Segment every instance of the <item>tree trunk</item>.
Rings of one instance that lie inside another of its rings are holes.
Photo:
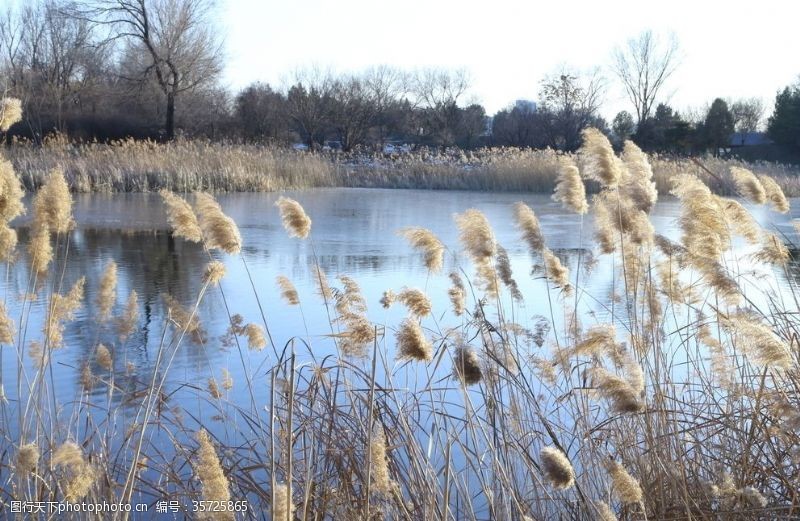
[[[165,128],[166,138],[168,141],[172,141],[174,138],[174,124],[175,102],[175,96],[174,92],[169,92],[167,95],[166,120]]]

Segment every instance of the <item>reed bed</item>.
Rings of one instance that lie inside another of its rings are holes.
[[[510,148],[488,148],[471,151],[423,149],[403,154],[315,152],[301,152],[277,146],[244,145],[184,140],[166,144],[129,140],[107,144],[91,143],[75,144],[57,136],[49,139],[41,146],[18,142],[6,148],[5,154],[13,164],[27,190],[36,190],[54,167],[62,169],[73,192],[145,192],[166,189],[178,192],[252,192],[335,186],[389,188],[512,191],[548,193],[555,189],[563,158],[581,164],[580,154],[565,154],[551,150],[525,150]],[[750,164],[735,160],[707,156],[694,160],[656,155],[649,158],[658,192],[668,195],[674,177],[682,172],[701,176],[715,192],[730,195],[735,193],[732,186],[717,181],[714,176],[725,178],[732,168],[741,167],[766,175],[777,182],[787,196],[800,196],[800,170],[796,166],[764,162]],[[589,182],[586,189],[593,194],[601,188],[597,183]]]
[[[311,268],[319,291],[317,302],[300,301],[290,279],[251,282],[258,303],[282,297],[289,306],[321,306],[329,319],[330,335],[312,338],[300,333],[278,344],[262,305],[258,321],[246,322],[223,296],[227,280],[218,260],[248,264],[239,229],[208,193],[192,197],[162,192],[176,240],[199,242],[209,257],[194,301],[164,300],[168,312],[152,373],[126,386],[124,354],[137,319],[136,293],[117,291],[115,263],[109,258],[99,284],[97,329],[105,339],[80,371],[82,390],[78,399],[63,404],[50,388],[51,353],[64,347],[63,334],[82,302],[85,280],[63,281],[60,268],[69,258],[71,200],[61,171],[52,171],[35,197],[30,279],[25,306],[45,302],[48,317],[42,332],[30,329],[25,314],[0,319],[0,338],[18,361],[15,401],[0,400],[4,426],[14,417],[19,434],[0,438],[0,500],[88,502],[174,499],[186,508],[193,501],[217,501],[226,508],[200,516],[209,519],[583,520],[692,520],[797,519],[800,514],[800,312],[796,298],[781,298],[769,283],[791,258],[783,239],[758,226],[737,201],[714,194],[694,172],[674,170],[671,192],[682,201],[680,242],[654,235],[649,214],[657,197],[655,166],[631,143],[618,157],[603,136],[590,130],[578,159],[552,156],[557,200],[581,216],[588,209],[596,218],[595,240],[583,249],[613,258],[615,283],[606,296],[589,294],[585,280],[593,275],[588,257],[571,271],[547,245],[534,211],[521,203],[508,211],[530,251],[532,274],[541,282],[539,294],[522,295],[490,222],[476,209],[455,215],[463,250],[450,250],[424,227],[400,231],[431,276],[449,279],[452,309],[433,309],[424,289],[387,287],[382,305],[401,306],[408,314],[399,324],[378,324],[356,281],[346,274],[324,274],[317,261]],[[167,379],[176,355],[190,343],[208,347],[200,305],[209,292],[220,292],[231,325],[225,340],[242,361],[244,382],[209,365],[208,381],[174,383]],[[757,203],[785,213],[789,206],[778,186],[745,171],[719,180]],[[283,198],[276,204],[287,234],[314,247],[314,216],[307,215],[300,201]],[[195,396],[221,420],[210,426],[169,406],[168,399],[179,388]],[[17,189],[0,201],[5,225],[22,210]],[[534,299],[548,301],[551,316],[528,317],[523,303]],[[738,236],[753,246],[745,258],[731,248]],[[246,388],[244,404],[228,398],[234,385]],[[457,270],[441,272],[443,255],[455,259]],[[8,187],[20,183],[9,168],[1,180]],[[596,184],[597,194],[585,200],[586,180]],[[136,515],[113,513],[94,518],[127,519]],[[237,511],[236,502],[247,499],[248,511]],[[256,397],[266,381],[268,400]],[[88,393],[98,387],[105,390],[104,399]]]

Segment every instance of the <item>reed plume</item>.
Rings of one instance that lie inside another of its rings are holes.
[[[567,456],[558,448],[551,446],[546,446],[541,449],[540,453],[541,467],[545,477],[555,489],[564,490],[571,488],[574,484],[575,480],[575,476],[573,468]]]
[[[571,286],[569,282],[569,270],[563,266],[560,260],[549,248],[545,248],[542,253],[545,265],[546,275],[552,284],[563,291],[567,294],[571,292]]]
[[[722,319],[723,326],[734,335],[738,347],[743,351],[757,364],[762,366],[789,369],[793,364],[792,352],[787,344],[777,336],[769,326],[744,313],[741,312]]]
[[[499,278],[508,289],[513,299],[520,303],[523,299],[523,296],[516,281],[513,277],[510,261],[506,250],[498,244],[497,247],[497,252],[496,271]]]
[[[289,521],[294,520],[295,506],[291,498],[292,492],[290,486],[284,483],[275,484],[273,493],[275,498],[274,511],[274,521]]]
[[[416,320],[405,319],[396,334],[398,353],[397,357],[400,359],[423,361],[431,361],[433,354],[433,348],[430,342],[426,338],[422,329]]]
[[[443,243],[430,230],[423,228],[407,228],[400,231],[400,234],[411,244],[413,248],[423,253],[425,265],[430,272],[439,272],[443,267],[445,248]]]
[[[134,331],[138,322],[139,315],[138,308],[138,296],[136,290],[131,290],[125,306],[124,312],[116,319],[116,327],[117,333],[122,341],[128,338]]]
[[[760,175],[758,178],[761,184],[764,189],[767,200],[771,203],[772,208],[779,213],[787,213],[790,209],[790,205],[782,189],[774,179],[766,175]]]
[[[219,459],[209,436],[205,429],[201,429],[197,434],[199,446],[197,454],[198,459],[196,469],[202,488],[202,500],[212,502],[219,502],[224,505],[230,500],[229,483],[224,473]],[[232,509],[226,509],[221,511],[204,513],[197,518],[218,521],[234,521],[234,513]]]
[[[63,469],[64,474],[60,483],[66,501],[72,503],[78,502],[88,494],[98,477],[97,470],[85,459],[82,451],[78,445],[70,440],[58,447],[51,459],[52,465]]]
[[[208,380],[207,390],[213,399],[218,400],[222,398],[222,394],[217,383],[216,378],[210,377]]]
[[[454,367],[453,365],[454,376],[465,385],[473,385],[479,383],[483,376],[483,372],[481,368],[480,361],[476,352],[472,347],[465,345],[461,345],[456,348],[454,356]]]
[[[449,276],[453,285],[448,290],[448,294],[452,307],[453,311],[456,316],[460,316],[464,313],[466,306],[466,289],[462,280],[458,273],[452,271]]]
[[[110,318],[112,310],[116,300],[117,272],[117,264],[112,260],[107,265],[101,278],[99,287],[96,298],[96,303],[98,307],[98,321],[102,323],[106,321]]]
[[[0,302],[0,344],[14,344],[15,326],[14,321],[9,317],[4,303]]]
[[[518,228],[522,231],[523,239],[527,244],[532,254],[539,254],[545,246],[544,238],[542,234],[540,225],[538,219],[532,209],[527,205],[521,202],[517,202],[514,207],[515,220]]]
[[[204,284],[211,286],[217,286],[226,274],[226,268],[223,262],[214,260],[209,262],[205,267],[202,279]]]
[[[615,188],[622,177],[624,166],[621,161],[617,158],[609,141],[605,135],[595,128],[590,127],[583,130],[582,134],[583,142],[579,152],[585,159],[586,163],[585,171],[588,177],[598,180],[605,188]]]
[[[227,368],[222,368],[222,387],[227,391],[233,390],[234,382],[232,376],[230,372]]]
[[[392,306],[395,301],[397,297],[393,290],[389,289],[384,292],[380,300],[381,305],[384,309],[388,309]]]
[[[298,305],[300,302],[298,293],[293,283],[286,277],[282,275],[276,277],[277,284],[281,291],[281,296],[288,305]]]
[[[740,203],[732,199],[728,199],[714,196],[719,206],[723,209],[725,217],[735,233],[744,238],[749,244],[758,244],[760,236],[760,228],[751,215]]]
[[[14,171],[13,164],[0,156],[0,221],[7,224],[17,217],[25,213],[25,207],[23,201],[24,192],[21,184]]]
[[[624,144],[621,158],[625,166],[624,188],[627,198],[640,210],[646,213],[650,212],[657,201],[658,195],[655,184],[652,180],[653,175],[652,168],[645,153],[632,141],[626,140]]]
[[[9,262],[15,259],[15,253],[18,242],[17,232],[6,224],[0,222],[0,262]]]
[[[0,131],[5,132],[14,124],[22,120],[22,116],[23,112],[22,107],[22,103],[20,99],[9,97],[5,97],[0,100]]]
[[[601,396],[605,398],[611,403],[613,411],[623,413],[631,413],[642,412],[644,409],[644,403],[640,400],[637,388],[637,382],[632,383],[621,377],[613,374],[601,367],[594,367],[588,371],[592,379]]]
[[[766,193],[764,188],[759,180],[750,170],[735,166],[731,166],[730,171],[737,192],[743,197],[756,204],[764,204],[766,201]]]
[[[173,230],[173,235],[184,239],[191,242],[202,242],[203,234],[197,216],[189,203],[182,198],[167,190],[160,190],[160,194],[166,206],[168,222]]]
[[[47,226],[46,222],[38,224],[35,220],[32,226],[32,233],[28,248],[31,271],[40,276],[45,275],[54,255],[52,247],[49,228]]]
[[[259,351],[266,347],[267,343],[263,330],[258,324],[250,323],[245,326],[244,332],[248,339],[248,349]]]
[[[638,503],[642,500],[643,492],[637,480],[631,476],[625,468],[619,463],[611,459],[606,466],[609,474],[612,480],[613,488],[615,496],[624,504]]]
[[[601,324],[591,327],[585,334],[583,340],[576,344],[572,350],[573,355],[583,356],[587,355],[594,356],[600,356],[615,352],[617,351],[616,340],[616,331],[613,324]]]
[[[609,505],[606,502],[597,500],[593,503],[598,515],[598,521],[619,521],[616,515]]]
[[[29,474],[36,471],[40,457],[40,453],[38,445],[35,443],[30,443],[26,444],[22,444],[18,449],[15,464],[15,470],[18,475],[22,477],[26,477]]]
[[[315,265],[313,277],[317,287],[318,294],[323,297],[323,299],[326,303],[333,300],[334,296],[325,273],[319,265]]]
[[[605,193],[596,195],[593,199],[593,204],[595,228],[594,235],[602,254],[608,254],[613,253],[616,249],[615,219],[613,218],[614,212],[610,204],[608,197],[604,197]]]
[[[197,314],[183,307],[178,301],[168,294],[164,294],[163,299],[167,309],[169,318],[171,319],[179,330],[182,330],[190,336],[195,343],[202,344],[205,340],[206,333],[202,326]]]
[[[196,206],[199,223],[205,245],[210,249],[218,249],[229,254],[238,254],[241,250],[242,240],[237,225],[229,216],[225,215],[217,201],[210,195],[206,193],[197,193],[196,198]]]
[[[38,191],[33,200],[34,229],[45,222],[48,230],[57,233],[64,233],[70,230],[73,224],[72,215],[72,198],[63,171],[59,169],[53,169],[43,186]]]
[[[335,308],[338,314],[337,322],[344,324],[345,331],[336,336],[340,339],[339,346],[347,356],[365,357],[367,345],[375,339],[375,328],[366,317],[367,307],[359,286],[354,279],[340,274],[339,279],[343,285],[343,290],[334,294]]]
[[[431,312],[432,306],[430,300],[424,292],[415,288],[404,288],[397,296],[397,300],[407,307],[410,313],[415,316],[420,318],[428,316]]]
[[[378,427],[373,434],[369,446],[371,470],[372,489],[382,495],[387,496],[397,489],[398,485],[392,480],[389,468],[389,463],[386,438],[382,428]]]
[[[95,354],[95,358],[98,365],[109,372],[113,366],[113,361],[111,353],[107,347],[102,344],[98,344]]]
[[[587,213],[589,208],[587,203],[584,183],[580,176],[579,170],[572,160],[562,159],[560,164],[556,187],[552,199],[561,203],[563,207],[576,213],[582,215]]]
[[[76,311],[81,306],[84,294],[85,277],[81,277],[72,287],[69,292],[65,295],[54,293],[51,297],[48,309],[48,316],[43,331],[51,349],[55,349],[63,347],[63,340],[64,322],[73,319]]]
[[[296,237],[302,239],[307,238],[310,232],[312,222],[301,205],[293,199],[281,196],[274,205],[278,206],[283,226],[290,237]]]
[[[761,247],[753,256],[754,259],[760,262],[776,265],[784,265],[790,260],[790,253],[788,249],[781,239],[775,234],[765,232],[762,237],[762,243]]]

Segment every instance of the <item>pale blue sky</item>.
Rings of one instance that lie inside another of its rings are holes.
[[[564,63],[581,69],[609,65],[612,48],[645,29],[677,35],[681,48],[681,65],[664,91],[672,105],[680,109],[703,106],[715,97],[761,97],[770,110],[776,90],[795,81],[800,73],[800,4],[794,0],[726,1],[678,0],[670,3],[621,0],[601,2],[564,0],[548,2],[417,0],[391,2],[356,0],[220,0],[221,21],[226,31],[227,66],[224,80],[236,90],[256,80],[281,85],[295,69],[313,65],[343,71],[359,70],[370,65],[387,64],[406,68],[437,66],[468,69],[473,81],[471,98],[484,104],[490,114],[519,98],[536,98],[540,79]],[[617,110],[629,107],[609,70],[609,87],[605,115],[610,118]]]

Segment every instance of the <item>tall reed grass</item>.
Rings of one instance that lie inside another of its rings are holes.
[[[69,260],[71,201],[59,169],[46,178],[32,205],[40,225],[29,246],[34,263],[20,317],[1,316],[0,336],[16,360],[16,403],[0,400],[4,425],[17,424],[17,435],[0,437],[1,500],[130,502],[135,498],[220,501],[249,500],[249,511],[205,513],[211,519],[339,520],[344,519],[466,520],[501,519],[695,520],[796,519],[800,514],[800,313],[796,296],[780,298],[765,281],[785,268],[790,256],[782,239],[759,227],[735,200],[716,195],[694,173],[674,171],[672,192],[682,203],[680,242],[655,235],[650,219],[659,171],[631,143],[620,158],[591,130],[574,166],[553,155],[555,198],[576,213],[597,213],[594,248],[613,259],[615,284],[606,296],[589,293],[587,262],[568,269],[548,246],[533,209],[521,204],[509,209],[530,252],[534,277],[543,277],[540,294],[523,295],[487,217],[473,208],[455,216],[464,252],[451,250],[423,227],[399,231],[422,257],[427,277],[449,277],[451,309],[433,309],[426,291],[410,287],[386,292],[384,305],[404,305],[408,315],[398,324],[376,324],[356,280],[342,273],[329,280],[316,260],[311,268],[320,291],[318,302],[301,302],[287,276],[275,282],[249,279],[261,319],[247,324],[225,295],[226,280],[221,255],[250,272],[239,229],[209,194],[183,197],[162,191],[176,239],[199,242],[209,259],[199,291],[191,303],[165,298],[168,313],[150,375],[133,387],[119,385],[130,368],[122,363],[138,313],[136,293],[117,289],[115,263],[110,259],[100,282],[98,328],[114,344],[91,346],[92,357],[82,369],[80,398],[66,404],[53,394],[51,352],[63,348],[63,333],[83,300],[84,280],[62,280],[63,264]],[[209,365],[208,384],[168,380],[176,356],[191,342],[206,346],[200,303],[211,292],[220,292],[231,325],[225,339],[242,362],[243,382]],[[276,344],[262,302],[280,295],[292,306],[321,306],[329,319],[330,335],[312,338],[300,332],[284,344]],[[284,197],[276,205],[288,234],[315,251],[313,221],[299,202]],[[787,210],[784,194],[766,179],[739,172],[730,187],[779,211]],[[167,401],[175,386],[186,388],[223,421],[213,427],[172,410]],[[29,327],[30,305],[46,304],[48,317],[41,333]],[[525,300],[546,300],[551,316],[526,318]],[[745,259],[732,248],[739,235],[752,242],[756,252]],[[588,202],[581,178],[595,178],[597,193]],[[448,275],[441,272],[443,254],[455,260],[457,269]],[[246,404],[231,401],[230,389],[243,385]],[[156,432],[167,432],[172,448],[152,444]],[[244,360],[252,355],[267,369],[256,374]],[[256,398],[256,387],[266,385],[270,394],[266,403]],[[316,357],[321,346],[333,346],[337,356]],[[18,183],[10,169],[4,169],[4,184]],[[106,397],[98,401],[88,389],[104,388]],[[19,205],[21,190],[4,204]],[[121,513],[102,518],[128,519]]]
[[[73,192],[145,192],[166,189],[178,192],[256,192],[317,187],[357,187],[549,192],[555,190],[560,171],[565,164],[576,163],[584,174],[588,171],[584,163],[587,154],[565,154],[551,150],[523,150],[511,148],[488,148],[471,151],[425,149],[405,154],[316,152],[300,152],[281,147],[218,143],[203,141],[179,141],[166,144],[129,140],[109,144],[91,143],[73,144],[61,136],[49,138],[41,147],[20,141],[6,148],[5,153],[20,176],[25,189],[32,191],[42,185],[52,169],[61,168]],[[800,169],[795,166],[764,162],[750,164],[731,159],[707,157],[697,160],[656,156],[648,157],[659,194],[670,193],[672,179],[681,172],[700,176],[715,192],[730,195],[736,192],[730,174],[731,168],[745,168],[772,178],[788,196],[800,196]],[[585,187],[595,193],[600,186],[593,179]]]

